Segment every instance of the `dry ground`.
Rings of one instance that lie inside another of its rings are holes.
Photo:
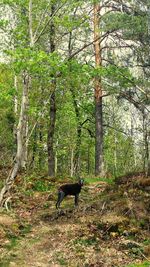
[[[115,185],[108,186],[106,182],[98,182],[86,185],[83,190],[80,197],[80,204],[78,209],[74,209],[72,198],[65,199],[62,205],[62,210],[59,214],[55,209],[56,193],[56,184],[50,192],[39,192],[35,191],[29,195],[16,192],[12,203],[13,209],[9,212],[1,211],[0,216],[0,252],[1,256],[0,267],[53,267],[57,266],[80,267],[110,267],[127,266],[134,263],[134,266],[150,266],[149,259],[150,261],[150,220],[149,216],[150,208],[150,197],[149,184],[148,180],[140,176],[132,177],[124,177],[117,181]],[[143,180],[146,180],[143,186]],[[143,265],[137,265],[143,262]]]

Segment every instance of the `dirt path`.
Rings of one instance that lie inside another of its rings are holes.
[[[108,210],[109,206],[107,206],[108,199],[102,199],[102,193],[105,187],[105,184],[97,184],[90,187],[82,193],[80,201],[80,206],[78,210],[73,209],[73,199],[64,200],[63,207],[64,212],[58,214],[54,207],[55,201],[53,200],[49,201],[49,206],[45,206],[45,199],[40,196],[39,201],[42,199],[41,205],[35,201],[38,209],[32,208],[32,211],[18,211],[28,218],[29,228],[23,236],[19,236],[17,237],[11,247],[7,242],[5,248],[1,250],[3,256],[0,265],[0,267],[55,267],[59,266],[78,267],[122,267],[133,262],[141,262],[144,258],[140,249],[140,241],[135,239],[129,244],[129,238],[122,233],[124,231],[129,229],[129,221],[127,217],[118,215],[114,210]],[[87,204],[87,197],[89,200],[89,195],[91,200]],[[88,198],[86,191],[88,190]],[[135,233],[138,229],[134,229]]]
[[[13,267],[13,266],[24,267],[37,267],[66,266],[70,267],[83,266],[119,266],[119,260],[122,264],[122,260],[129,259],[126,255],[120,252],[120,256],[112,239],[111,247],[108,241],[109,246],[108,248],[105,240],[99,242],[100,240],[94,236],[93,229],[91,229],[90,220],[92,223],[92,217],[89,216],[88,219],[83,216],[77,218],[78,215],[76,211],[74,220],[72,217],[67,219],[63,217],[53,222],[45,222],[41,221],[38,225],[33,226],[31,232],[26,235],[24,239],[18,240],[16,245],[7,255],[10,260],[8,266]],[[87,227],[87,219],[89,225]]]

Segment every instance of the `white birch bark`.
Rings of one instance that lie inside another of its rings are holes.
[[[29,81],[29,74],[25,72],[24,71],[23,78],[23,87],[21,104],[19,120],[17,130],[17,149],[16,156],[14,161],[14,165],[10,173],[7,178],[3,187],[0,193],[0,206],[3,206],[5,202],[6,201],[5,196],[12,186],[17,175],[19,170],[26,167],[27,159],[27,148],[28,122],[27,112],[28,108],[28,101]],[[32,0],[29,0],[29,30],[30,38],[29,43],[30,41],[30,47],[33,47],[34,43],[33,39],[32,22]]]
[[[22,95],[22,99],[20,113],[18,125],[17,130],[17,149],[14,166],[13,167],[5,182],[5,183],[0,193],[0,206],[3,206],[5,200],[4,198],[6,193],[9,192],[10,188],[11,188],[18,173],[18,172],[22,166],[22,161],[24,149],[24,139],[23,137],[25,125],[26,121],[24,120],[26,112],[27,112],[27,104],[28,90],[29,80],[28,82],[28,77],[24,77],[24,83]]]
[[[13,127],[13,133],[15,146],[14,155],[16,154],[17,138],[17,123],[16,123],[18,115],[18,95],[17,97],[18,85],[17,77],[15,74],[14,79],[14,85],[16,92],[14,98],[14,111],[15,121]]]
[[[27,114],[28,106],[28,96],[29,82],[29,78],[28,74],[24,74],[23,81],[23,86],[22,101],[20,113],[20,116],[17,131],[17,155],[20,155],[21,153],[20,165],[21,163],[21,168],[26,168],[27,160],[27,145],[28,127],[28,118]]]

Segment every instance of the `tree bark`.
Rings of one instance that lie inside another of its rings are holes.
[[[73,177],[74,173],[74,150],[72,147],[70,151],[71,156],[70,161],[70,176]]]
[[[18,147],[21,146],[22,146],[21,148],[23,152],[22,151],[21,164],[21,168],[26,169],[27,165],[28,147],[27,137],[28,135],[28,117],[27,113],[28,107],[28,98],[29,80],[29,76],[28,74],[24,74],[23,81],[23,85],[24,89],[23,90],[23,94],[22,99],[24,107],[23,110],[24,108],[23,115],[22,113],[23,121],[17,126],[22,128],[20,132],[22,136],[18,137]],[[20,139],[22,138],[21,142],[19,142],[19,137]]]
[[[43,126],[41,122],[39,124],[39,150],[38,157],[39,169],[41,170],[42,169],[43,157],[43,151],[42,147],[43,139]]]
[[[21,103],[20,113],[18,125],[17,130],[17,147],[16,156],[14,160],[14,165],[10,173],[7,178],[3,187],[0,193],[0,207],[1,205],[2,207],[5,202],[5,197],[6,193],[10,190],[19,171],[22,168],[26,168],[27,158],[27,146],[28,122],[27,112],[28,108],[28,98],[29,84],[30,78],[28,73],[24,72],[23,77],[23,87]],[[29,31],[30,37],[29,42],[31,47],[33,46],[33,42],[32,21],[32,0],[29,0]]]
[[[89,176],[90,172],[90,144],[88,144],[87,157],[87,173]]]
[[[150,146],[149,148],[150,143],[149,145],[150,140],[149,137],[150,139],[148,128],[148,120],[147,115],[144,109],[143,110],[143,114],[142,112],[143,120],[143,144],[144,142],[143,149],[143,168],[146,176],[149,176],[150,174],[150,157],[149,152]]]
[[[54,137],[55,129],[56,113],[55,94],[55,90],[50,96],[50,110],[49,114],[50,120],[48,131],[47,145],[48,155],[48,175],[53,177],[54,175],[55,177],[55,163],[54,146]],[[55,88],[55,83],[54,86]]]
[[[14,144],[14,149],[13,158],[14,158],[16,154],[17,144],[17,125],[18,109],[18,99],[17,95],[18,87],[17,77],[15,74],[14,79],[14,85],[16,92],[16,93],[14,97],[14,115],[15,119],[13,127]]]
[[[37,130],[38,126],[36,125],[34,130],[33,139],[32,155],[32,158],[30,163],[29,166],[30,170],[32,167],[33,169],[35,165],[35,161],[37,152]]]
[[[73,171],[76,176],[79,176],[80,174],[80,156],[81,140],[81,128],[82,128],[80,120],[80,114],[77,101],[76,102],[76,97],[74,91],[73,87],[72,89],[72,84],[71,82],[70,90],[72,95],[74,110],[75,110],[76,118],[77,127],[76,131],[77,135],[76,140],[76,145],[74,153],[74,171]]]
[[[51,83],[51,87],[50,102],[49,120],[50,119],[48,130],[47,142],[48,160],[48,175],[52,177],[55,176],[55,163],[54,144],[54,135],[55,131],[56,113],[56,97],[55,93],[56,87],[56,78],[54,77],[52,77],[53,79]],[[51,21],[50,26],[50,53],[53,53],[55,50],[55,26],[53,22],[54,21]],[[51,15],[52,17],[55,11],[55,6],[56,5],[52,4],[51,9]]]
[[[29,29],[30,43],[30,47],[33,47],[34,45],[33,31],[32,22],[32,0],[29,0]]]
[[[10,173],[5,182],[4,186],[1,191],[0,194],[0,206],[3,206],[5,199],[4,199],[7,192],[9,192],[9,191],[12,186],[17,175],[19,171],[24,165],[24,145],[25,147],[24,140],[24,134],[26,119],[27,107],[29,106],[27,105],[28,99],[27,101],[28,95],[28,91],[29,79],[28,75],[24,77],[24,83],[22,97],[21,107],[18,125],[17,130],[17,150],[15,159],[15,163]]]
[[[80,174],[80,157],[81,139],[81,130],[82,126],[80,120],[80,112],[76,98],[74,85],[71,79],[70,80],[70,91],[72,95],[73,104],[75,112],[76,118],[76,122],[77,126],[76,131],[77,135],[76,136],[76,145],[74,153],[73,170],[72,168],[73,172],[72,175],[74,175],[74,174],[78,177]],[[68,54],[69,58],[70,58],[72,51],[72,32],[70,32],[69,37],[68,50]],[[71,69],[71,64],[70,67],[70,74],[72,70]]]
[[[101,80],[99,77],[95,77],[94,86],[95,106],[95,174],[96,176],[103,175],[104,170],[103,155],[103,127],[102,104],[102,87]],[[94,40],[96,40],[94,43],[95,60],[95,64],[96,68],[100,67],[102,64],[101,52],[100,41],[100,14],[99,16],[100,10],[100,4],[96,3],[94,5]]]

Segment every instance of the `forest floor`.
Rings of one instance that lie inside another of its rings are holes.
[[[0,211],[0,267],[57,267],[61,266],[76,267],[104,267],[133,266],[150,267],[150,178],[146,178],[140,175],[132,175],[123,177],[111,185],[106,181],[86,179],[86,183],[80,195],[79,209],[74,209],[73,204],[73,199],[68,197],[62,203],[62,210],[58,213],[55,208],[55,204],[57,196],[57,188],[63,181],[50,181],[43,179],[43,183],[35,179],[34,181],[21,183],[13,188],[14,191],[10,211]],[[47,191],[44,190],[49,187]]]

